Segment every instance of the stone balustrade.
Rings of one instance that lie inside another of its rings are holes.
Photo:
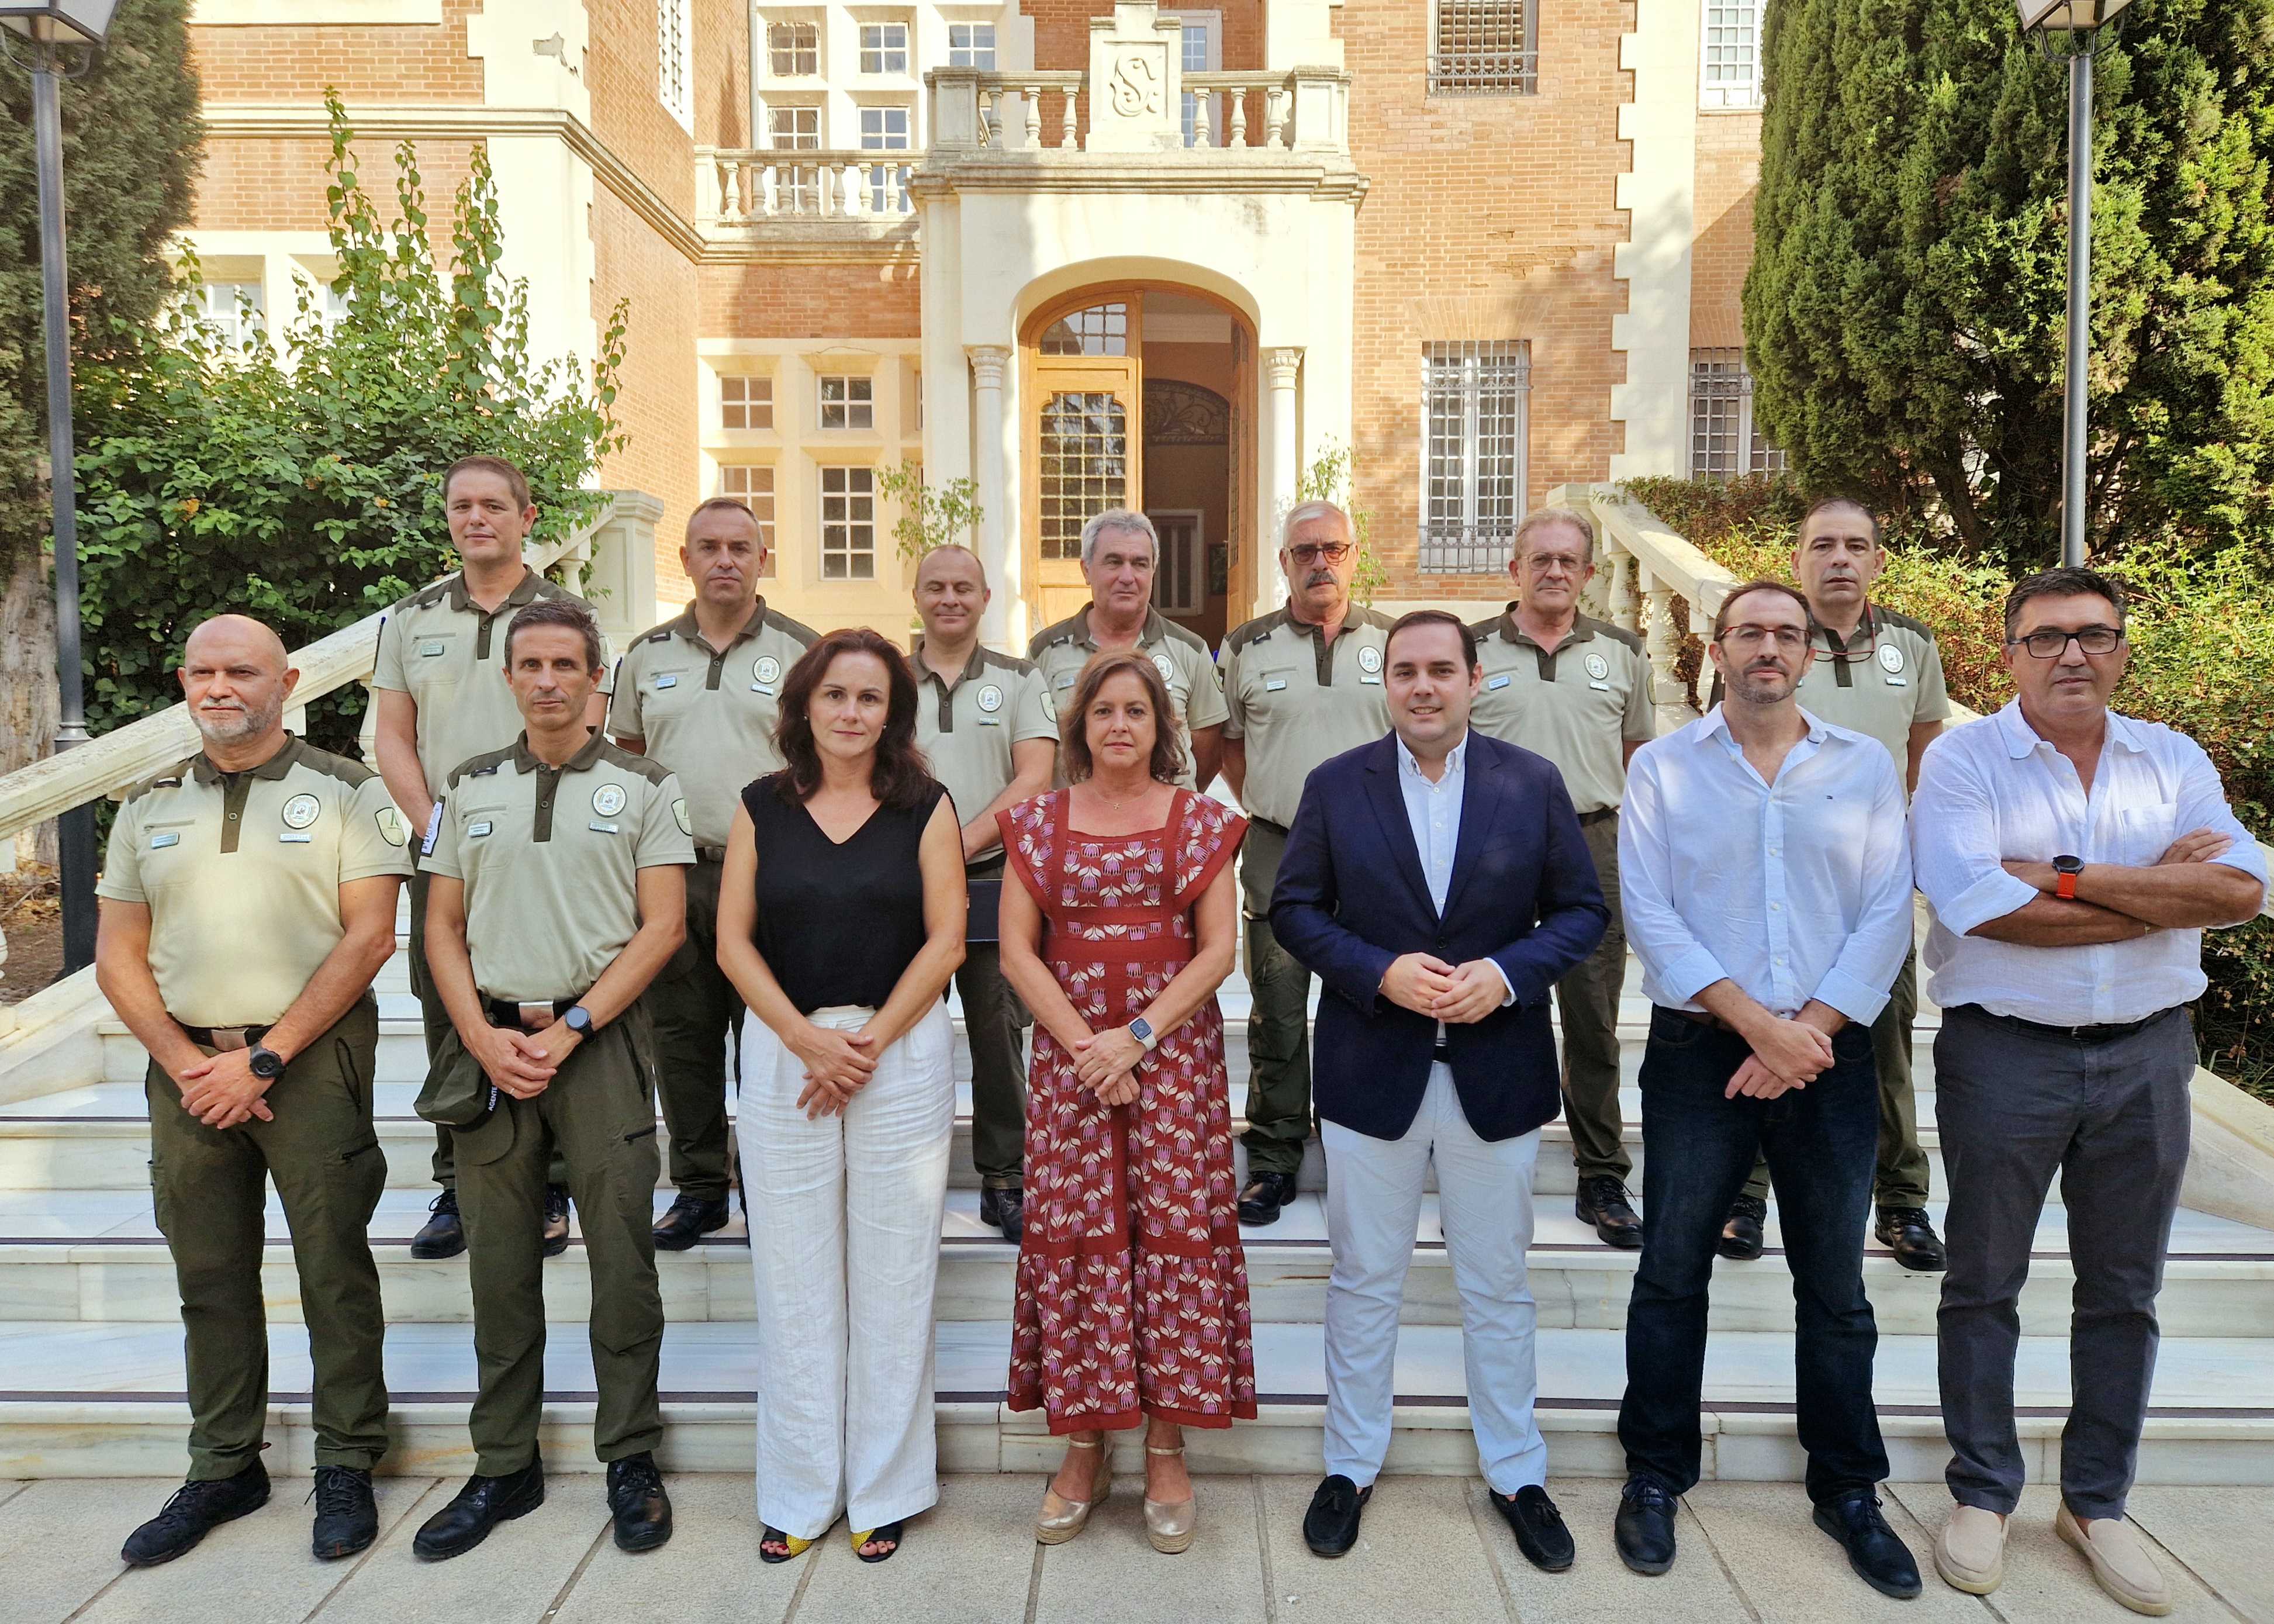
[[[931,150],[936,154],[1130,151],[1127,132],[1141,132],[1140,150],[1347,153],[1347,75],[1338,69],[1299,67],[1284,72],[1257,71],[1170,73],[1164,84],[1148,75],[1111,77],[1100,101],[1090,73],[1076,71],[987,72],[943,69],[927,72]],[[1102,123],[1124,135],[1108,147],[1095,138]],[[1190,120],[1184,117],[1186,98],[1193,102]]]
[[[915,151],[725,149],[697,148],[697,223],[703,228],[743,228],[774,220],[854,222],[891,226],[913,219],[907,184],[924,155]]]

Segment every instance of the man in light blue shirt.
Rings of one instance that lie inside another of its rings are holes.
[[[1626,925],[1654,1011],[1642,1071],[1645,1237],[1627,1317],[1628,1385],[1618,1425],[1629,1476],[1615,1528],[1622,1560],[1638,1573],[1664,1573],[1675,1559],[1675,1500],[1699,1478],[1701,1395],[1712,1267],[1723,1222],[1758,1152],[1766,1154],[1796,1290],[1797,1416],[1816,1523],[1842,1545],[1856,1574],[1885,1595],[1914,1598],[1922,1589],[1916,1564],[1879,1513],[1876,1486],[1889,1470],[1871,1394],[1877,1326],[1862,1282],[1862,1254],[1875,1173],[1879,1107],[1871,1031],[1910,945],[1911,883],[1901,784],[1889,753],[1871,737],[1824,722],[1799,708],[1795,690],[1812,658],[1806,600],[1782,583],[1755,582],[1735,590],[1716,614],[1709,651],[1728,697],[1705,718],[1640,749],[1630,764],[1618,860]]]

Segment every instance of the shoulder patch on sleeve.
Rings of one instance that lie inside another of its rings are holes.
[[[493,772],[514,756],[517,745],[476,756],[462,763],[449,772],[446,780],[446,788],[454,788],[462,778]]]
[[[624,751],[612,743],[604,742],[599,757],[621,770],[631,772],[644,778],[652,786],[659,786],[670,775],[670,770],[654,759]]]

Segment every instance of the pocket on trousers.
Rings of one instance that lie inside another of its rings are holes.
[[[1679,1013],[1654,1007],[1650,1029],[1650,1041],[1669,1049],[1686,1049],[1696,1043],[1709,1028]]]

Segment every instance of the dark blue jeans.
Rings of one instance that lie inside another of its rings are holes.
[[[1699,1480],[1701,1394],[1715,1243],[1758,1152],[1767,1159],[1796,1299],[1796,1380],[1799,1439],[1808,1455],[1807,1491],[1817,1504],[1885,1479],[1889,1469],[1871,1392],[1878,1330],[1861,1277],[1863,1252],[1875,1173],[1879,1105],[1870,1029],[1851,1024],[1834,1038],[1834,1064],[1805,1086],[1771,1101],[1723,1097],[1726,1086],[1751,1052],[1743,1039],[1662,1008],[1654,1011],[1640,1079],[1643,1100],[1645,1245],[1630,1301],[1626,1337],[1628,1381],[1618,1425],[1629,1473],[1682,1494]]]

